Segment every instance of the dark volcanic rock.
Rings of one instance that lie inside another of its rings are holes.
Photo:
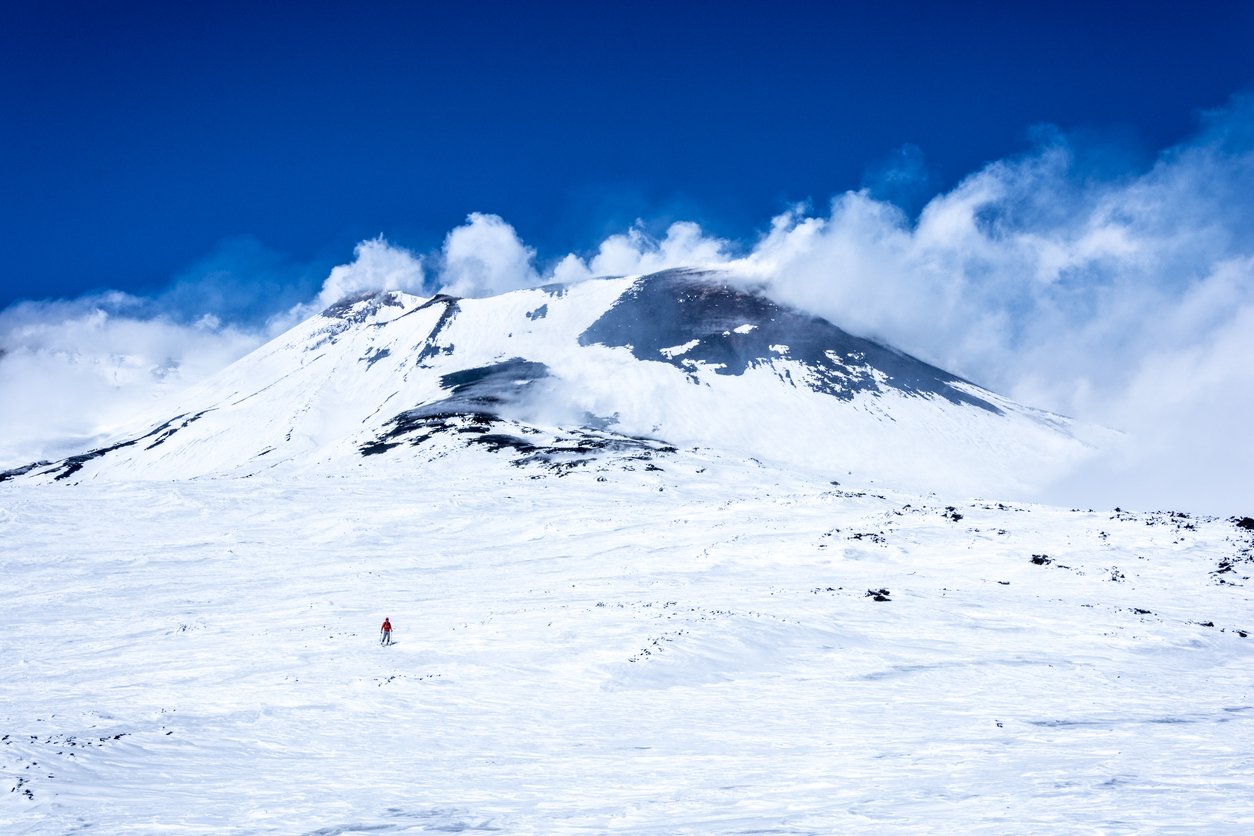
[[[652,456],[676,453],[676,448],[658,440],[631,437],[589,426],[566,428],[555,433],[547,444],[521,436],[539,436],[541,431],[502,416],[502,411],[526,398],[534,385],[550,376],[549,368],[542,363],[513,358],[496,364],[457,371],[442,376],[441,384],[449,393],[447,397],[402,412],[389,421],[384,434],[359,449],[362,455],[378,455],[404,444],[419,446],[439,434],[454,434],[465,443],[481,446],[491,451],[512,453],[515,466],[539,465],[561,473],[606,457],[615,457],[628,468],[659,469],[648,462]]]
[[[419,407],[406,413],[421,417],[425,414],[453,412],[494,412],[502,405],[517,402],[531,385],[550,376],[546,364],[515,358],[493,364],[442,375],[441,386],[452,391],[450,396],[440,401]]]
[[[823,319],[778,305],[761,295],[740,290],[713,274],[687,270],[671,270],[641,278],[617,303],[580,336],[580,343],[630,348],[635,358],[669,363],[690,373],[700,363],[723,375],[741,375],[749,368],[786,358],[806,365],[810,379],[795,383],[848,401],[861,392],[881,393],[892,388],[910,395],[939,397],[956,404],[965,404],[1001,414],[998,406],[950,385],[966,381],[903,353],[849,333]]]
[[[388,422],[388,430],[380,437],[359,449],[363,455],[376,455],[394,447],[407,437],[411,443],[420,443],[436,432],[451,430],[461,433],[486,434],[498,420],[501,407],[518,401],[530,384],[548,377],[550,371],[544,364],[515,358],[495,364],[455,372],[441,376],[441,385],[451,393],[447,397],[400,413]],[[513,446],[497,438],[491,443],[498,449],[502,446]]]
[[[416,364],[420,367],[427,367],[427,361],[435,357],[443,355],[451,355],[455,349],[453,345],[440,345],[437,340],[461,310],[458,297],[439,294],[410,313],[419,311],[442,304],[444,309],[425,342],[416,359]]]
[[[42,461],[0,473],[0,482],[15,478],[37,470],[42,467],[47,467],[40,475],[55,474],[54,481],[65,480],[75,475],[89,462],[103,457],[115,451],[137,445],[142,441],[153,439],[144,449],[151,449],[163,443],[171,436],[198,420],[210,409],[191,415],[181,415],[164,423],[142,436],[118,442],[111,445],[68,457],[54,463]]]
[[[3,471],[0,471],[0,482],[16,478],[41,467],[47,466],[52,463],[44,459],[27,465]]]
[[[366,291],[343,298],[320,312],[323,317],[341,320],[351,323],[360,323],[377,313],[385,307],[401,307],[405,306],[395,291]]]

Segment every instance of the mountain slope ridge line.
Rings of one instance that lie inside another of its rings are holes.
[[[6,471],[0,480],[224,478],[270,471],[327,474],[398,468],[416,471],[469,447],[484,449],[474,438],[493,435],[494,452],[533,463],[536,449],[502,439],[544,436],[577,445],[631,446],[627,439],[647,439],[659,449],[698,447],[827,475],[912,489],[1028,498],[1093,453],[1094,428],[1020,405],[907,354],[778,303],[727,274],[687,269],[526,289],[485,298],[417,297],[393,290],[347,296],[181,396],[169,414],[199,418],[166,433],[159,450],[135,448],[148,429],[118,435],[115,443],[53,463]],[[145,422],[145,428],[178,421],[164,416]],[[476,369],[482,378],[469,384],[461,378]]]

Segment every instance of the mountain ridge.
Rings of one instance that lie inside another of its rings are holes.
[[[0,479],[131,479],[239,476],[271,469],[331,473],[385,466],[417,467],[469,447],[511,454],[516,465],[565,458],[566,446],[665,455],[680,448],[698,448],[911,489],[1023,494],[1044,476],[1061,473],[1093,451],[1070,420],[1020,405],[898,350],[847,332],[828,321],[776,303],[727,275],[693,270],[672,270],[649,275],[608,278],[522,290],[486,298],[418,297],[396,291],[369,292],[342,299],[183,395],[169,412],[99,448],[54,462],[29,465],[0,474]],[[534,442],[543,436],[548,453]]]

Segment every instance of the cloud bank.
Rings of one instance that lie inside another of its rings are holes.
[[[886,170],[871,172],[867,188],[838,195],[819,213],[800,205],[775,217],[755,241],[728,241],[708,234],[695,222],[675,222],[658,238],[641,223],[580,252],[543,261],[504,218],[473,212],[433,253],[417,254],[379,238],[358,244],[352,262],[333,268],[317,290],[293,304],[290,292],[262,319],[222,321],[186,310],[176,318],[123,294],[59,303],[23,303],[0,313],[0,391],[28,393],[5,399],[0,428],[12,441],[0,448],[0,463],[27,461],[45,438],[89,438],[163,393],[225,364],[299,319],[350,293],[378,289],[475,296],[602,275],[630,275],[679,266],[720,268],[763,288],[778,300],[818,314],[853,332],[879,339],[1028,404],[1122,430],[1126,436],[1087,470],[1049,492],[1047,499],[1071,504],[1165,505],[1254,514],[1254,445],[1245,440],[1245,424],[1254,406],[1254,101],[1246,96],[1205,117],[1195,137],[1140,166],[1104,149],[1044,128],[1031,152],[987,165],[908,215],[892,196],[927,180],[920,150],[906,147]],[[35,396],[30,385],[36,380],[59,381]]]
[[[0,400],[0,467],[83,452],[117,429],[143,418],[157,400],[205,377],[258,346],[259,334],[223,323],[211,314],[190,322],[179,322],[163,314],[147,315],[143,301],[122,293],[109,293],[70,301],[21,303],[0,312]]]

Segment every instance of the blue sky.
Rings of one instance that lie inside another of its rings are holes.
[[[987,162],[1026,150],[1041,123],[1090,137],[1094,166],[1140,166],[1196,129],[1198,110],[1219,107],[1254,80],[1254,4],[1213,2],[1190,8],[1140,3],[954,4],[706,3],[247,4],[8,3],[0,30],[0,101],[7,126],[0,136],[0,233],[5,255],[0,301],[68,297],[104,287],[151,294],[208,259],[237,255],[242,274],[261,269],[310,292],[357,241],[379,234],[418,251],[431,249],[472,211],[500,214],[545,258],[591,249],[639,218],[657,230],[682,217],[728,239],[751,240],[792,201],[819,204],[846,190],[868,185],[912,211]]]
[[[347,292],[379,287],[480,295],[556,280],[704,263],[752,275],[773,297],[905,350],[1027,404],[1121,431],[1123,440],[1050,497],[1057,502],[1254,512],[1254,451],[1246,428],[1254,403],[1254,153],[1254,2],[1179,6],[1140,3],[960,4],[699,3],[257,4],[8,3],[0,17],[0,469],[82,450],[151,415],[155,399],[175,395]]]

